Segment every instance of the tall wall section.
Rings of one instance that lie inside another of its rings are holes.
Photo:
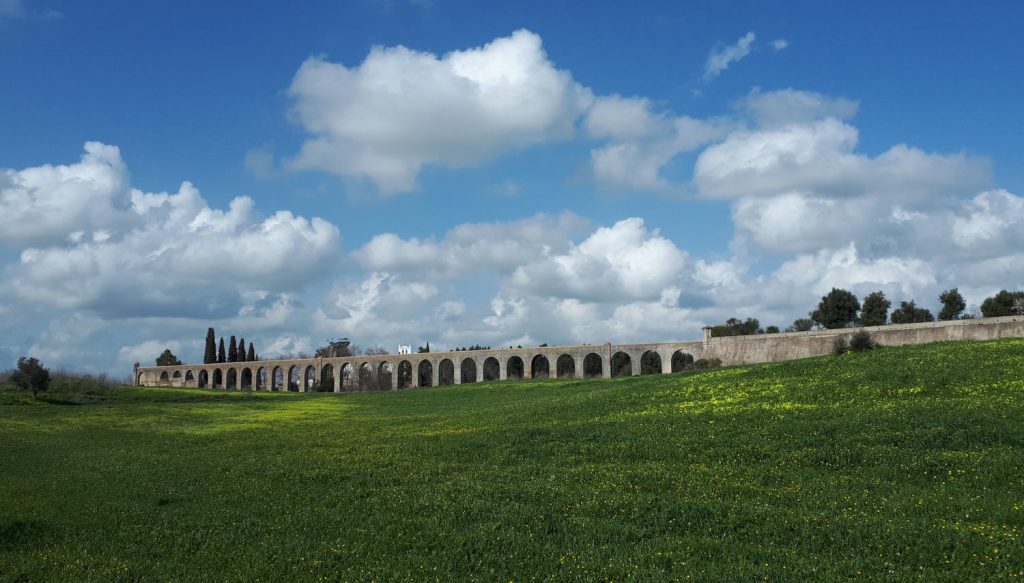
[[[1005,317],[908,324],[897,324],[851,329],[826,330],[745,336],[713,337],[705,343],[704,358],[718,357],[726,365],[745,364],[784,361],[828,354],[832,351],[833,343],[838,336],[851,337],[856,331],[867,330],[879,344],[890,346],[930,343],[942,341],[983,340],[1012,337],[1024,337],[1024,316],[1009,316]]]

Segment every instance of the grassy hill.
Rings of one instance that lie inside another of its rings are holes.
[[[610,380],[505,382],[365,395],[245,394],[175,389],[111,389],[67,386],[36,403],[22,393],[0,392],[0,580],[535,580],[687,580],[708,581],[881,579],[955,581],[1019,579],[1024,566],[1024,339],[977,343],[945,343],[706,372]]]

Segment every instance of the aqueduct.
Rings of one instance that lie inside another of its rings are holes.
[[[636,375],[643,373],[668,373],[681,371],[703,353],[703,342],[680,342],[659,344],[587,345],[408,354],[319,358],[200,364],[134,368],[135,386],[173,386],[177,387],[305,391],[313,389],[332,392],[357,391],[386,388],[399,389],[511,379],[612,377]]]

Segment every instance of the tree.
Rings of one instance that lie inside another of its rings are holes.
[[[417,348],[417,353],[429,353],[430,349],[429,342],[427,342],[425,346],[421,346]]]
[[[780,330],[778,326],[770,325],[765,328],[765,333],[768,334],[775,334],[780,332]]]
[[[933,322],[934,318],[930,311],[925,308],[920,308],[916,307],[915,302],[912,300],[908,302],[902,301],[900,307],[893,311],[891,318],[892,324],[920,323],[923,322]]]
[[[205,349],[203,363],[205,364],[214,363],[217,361],[216,342],[214,327],[209,327],[206,338]]]
[[[246,347],[244,336],[240,341],[238,345],[238,362],[245,362],[247,358]]]
[[[370,347],[365,350],[365,354],[369,356],[380,355],[387,355],[391,353],[382,346],[376,346],[374,347]]]
[[[168,347],[156,358],[156,366],[168,366],[181,365],[182,363],[171,351]]]
[[[876,326],[885,324],[888,317],[888,311],[891,306],[891,302],[885,297],[883,291],[878,291],[868,294],[865,298],[862,307],[860,319],[861,323],[865,326]]]
[[[953,320],[958,318],[966,309],[966,304],[964,299],[956,287],[941,293],[939,299],[943,306],[939,313],[939,320]]]
[[[227,362],[238,362],[238,350],[235,336],[233,334],[230,339],[227,358]]]
[[[724,325],[712,326],[712,337],[718,337],[729,336],[752,335],[760,332],[760,325],[758,319],[748,317],[744,322],[736,318],[729,318]]]
[[[254,349],[254,345],[251,341],[248,347],[247,361],[253,362],[257,360],[257,356]]]
[[[801,318],[794,320],[793,324],[787,328],[787,332],[799,332],[810,331],[814,325],[814,321],[809,318]]]
[[[36,399],[38,393],[47,391],[50,380],[50,375],[48,370],[35,358],[20,357],[18,361],[17,366],[17,370],[11,375],[11,382],[23,390],[31,390],[33,395],[33,399]]]
[[[342,357],[353,356],[357,354],[358,348],[354,347],[348,338],[341,338],[339,339],[329,340],[327,345],[316,349],[314,356],[317,358]]]
[[[218,353],[217,358],[217,363],[225,363],[226,361],[225,346],[223,337],[221,337],[219,341]]]
[[[826,328],[833,329],[847,327],[855,321],[861,306],[855,295],[851,291],[833,288],[827,295],[823,296],[818,306],[810,315],[813,320]]]
[[[1002,290],[993,296],[985,299],[981,306],[981,310],[983,317],[994,317],[1015,315],[1014,306],[1017,299],[1024,299],[1024,291],[1012,292],[1006,290]]]

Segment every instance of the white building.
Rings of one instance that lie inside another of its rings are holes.
[[[411,345],[399,345],[398,348],[397,354],[411,354]]]

